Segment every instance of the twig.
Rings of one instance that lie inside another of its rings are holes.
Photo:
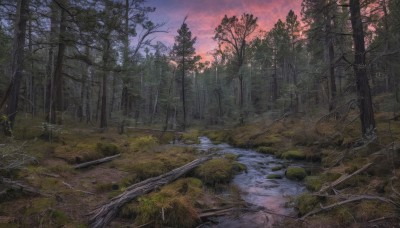
[[[112,156],[106,157],[96,160],[83,163],[79,164],[74,166],[74,169],[78,169],[87,167],[93,165],[95,165],[107,162],[112,160],[122,155],[120,154],[116,154],[118,155],[114,155]]]
[[[366,195],[362,195],[360,196],[356,196],[352,198],[342,201],[326,206],[322,206],[321,204],[321,208],[314,210],[308,213],[299,219],[303,220],[308,217],[315,214],[332,209],[333,208],[349,203],[364,200],[376,200],[381,201],[386,203],[391,204],[395,206],[400,208],[400,205],[397,203],[393,201],[383,197],[373,196]]]
[[[82,190],[77,189],[73,187],[69,184],[63,181],[62,183],[71,189],[75,191],[81,192],[87,194],[94,195],[94,193]]]
[[[349,175],[347,174],[342,175],[342,176],[335,181],[329,184],[329,185],[322,188],[321,189],[317,194],[320,194],[330,189],[335,187],[340,184],[356,175],[364,171],[372,165],[374,163],[368,163],[361,168]]]

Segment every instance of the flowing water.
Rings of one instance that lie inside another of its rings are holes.
[[[285,169],[272,172],[272,168],[283,165],[286,162],[271,155],[262,154],[250,149],[241,149],[233,147],[227,144],[221,144],[215,145],[206,137],[200,137],[200,143],[198,146],[200,150],[218,149],[216,153],[223,154],[228,153],[238,155],[238,162],[247,166],[247,171],[235,176],[232,182],[239,190],[242,199],[251,204],[264,208],[264,211],[254,212],[247,212],[238,217],[234,218],[222,217],[218,218],[217,224],[207,227],[226,227],[233,228],[246,227],[250,228],[255,227],[272,227],[275,222],[282,218],[281,214],[289,216],[295,215],[294,209],[286,206],[290,196],[297,195],[305,191],[304,185],[300,182],[289,180],[284,175]],[[277,174],[282,176],[282,179],[267,179],[268,174]],[[295,165],[291,161],[291,165]],[[300,166],[303,164],[296,164]]]

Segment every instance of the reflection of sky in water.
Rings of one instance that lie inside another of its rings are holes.
[[[208,138],[201,137],[199,148],[202,150],[207,150],[211,148],[219,148],[218,154],[230,153],[240,155],[238,162],[246,165],[248,170],[234,177],[233,182],[241,191],[241,196],[245,201],[255,205],[265,207],[268,211],[272,211],[276,213],[287,215],[293,213],[293,209],[284,207],[288,200],[288,196],[293,196],[305,191],[305,187],[299,182],[289,180],[284,177],[284,170],[272,171],[272,168],[283,164],[285,162],[270,155],[261,154],[251,150],[234,148],[226,144],[213,145]],[[239,218],[232,220],[226,220],[226,218],[221,218],[221,223],[217,227],[261,227],[270,226],[276,218],[261,211],[256,213],[247,213]],[[278,174],[282,176],[282,179],[271,180],[266,178],[270,174]]]

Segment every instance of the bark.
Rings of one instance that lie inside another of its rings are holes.
[[[53,107],[53,114],[50,122],[62,125],[62,114],[64,106],[63,101],[63,77],[62,73],[63,69],[64,53],[65,53],[66,45],[64,39],[65,34],[66,30],[66,14],[65,10],[61,9],[60,18],[60,28],[58,42],[58,50],[55,68],[54,73],[54,94],[52,103]]]
[[[109,71],[108,70],[110,50],[110,41],[106,38],[105,42],[105,46],[103,52],[103,66],[102,85],[102,92],[101,103],[100,122],[100,127],[101,129],[105,129],[108,127],[107,118],[107,80]]]
[[[8,116],[10,123],[10,129],[5,129],[6,135],[11,135],[14,124],[18,106],[18,99],[20,91],[20,87],[22,78],[22,74],[24,55],[25,38],[26,32],[26,27],[28,18],[29,10],[29,0],[19,0],[17,4],[17,12],[14,31],[13,57],[12,64],[12,71],[10,87],[8,99],[7,103],[6,114]]]
[[[124,204],[129,202],[137,197],[148,193],[158,188],[175,180],[210,159],[211,159],[211,155],[207,157],[199,158],[181,167],[175,169],[167,173],[161,175],[157,177],[150,178],[146,180],[133,185],[127,188],[125,192],[115,197],[108,202],[98,208],[92,212],[93,215],[90,220],[90,227],[94,228],[98,228],[105,227],[117,216],[119,210]]]
[[[50,41],[50,45],[48,53],[48,60],[46,68],[46,78],[47,84],[44,88],[44,101],[46,120],[54,124],[55,117],[53,116],[54,114],[53,103],[52,105],[53,99],[54,87],[53,83],[54,67],[54,61],[55,53],[54,53],[56,38],[57,26],[57,22],[58,12],[56,3],[53,1],[50,6],[51,10]]]
[[[116,154],[118,155],[114,155],[112,156],[106,157],[92,161],[87,162],[79,164],[74,166],[74,169],[79,169],[89,167],[89,166],[101,164],[112,160],[121,156],[120,154]]]
[[[183,118],[183,123],[182,130],[185,131],[186,127],[186,105],[185,88],[185,56],[183,56],[182,67],[182,74],[181,78],[182,82],[181,81],[182,98]]]
[[[352,36],[353,36],[355,60],[353,67],[355,73],[358,98],[360,112],[360,116],[362,132],[363,136],[367,136],[374,133],[375,127],[375,122],[372,103],[371,93],[367,75],[367,71],[365,57],[366,53],[365,48],[364,34],[362,20],[360,10],[360,0],[350,0],[350,7],[351,21],[353,33]]]

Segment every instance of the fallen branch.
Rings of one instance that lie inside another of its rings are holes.
[[[94,193],[82,190],[77,189],[73,187],[69,184],[63,181],[62,183],[68,187],[69,188],[75,191],[81,192],[87,194],[94,195]]]
[[[90,219],[89,223],[90,227],[97,228],[106,227],[111,220],[116,217],[119,210],[124,204],[129,202],[135,198],[150,192],[164,185],[173,181],[196,167],[209,160],[211,156],[201,158],[197,159],[181,167],[175,169],[169,172],[156,177],[150,178],[146,180],[133,185],[129,187],[121,194],[113,198],[108,202],[99,207],[91,213],[93,215]]]
[[[328,190],[333,188],[349,179],[358,174],[364,171],[372,165],[374,163],[368,163],[361,168],[349,175],[350,174],[345,174],[343,175],[335,181],[326,186],[322,188],[321,189],[318,193],[315,194],[320,195],[321,195],[321,193],[328,191]]]
[[[116,154],[118,155],[114,155],[112,156],[106,157],[96,160],[83,163],[79,164],[74,166],[74,169],[78,169],[83,168],[90,166],[99,164],[107,162],[112,160],[122,155],[120,154]]]
[[[321,208],[314,210],[308,213],[299,219],[303,220],[308,217],[315,214],[332,209],[339,206],[349,203],[364,200],[376,200],[381,201],[386,203],[391,204],[399,208],[400,208],[400,205],[397,203],[393,201],[383,197],[373,196],[366,195],[362,195],[360,196],[356,196],[352,198],[342,201],[326,206],[321,206]]]

